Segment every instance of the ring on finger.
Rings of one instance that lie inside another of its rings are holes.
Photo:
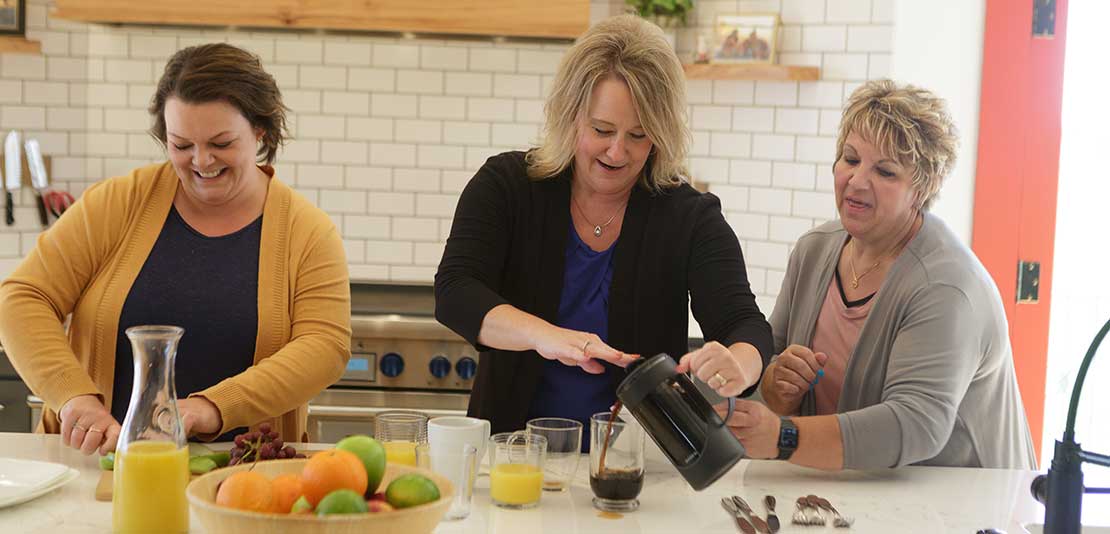
[[[78,429],[82,431],[86,431],[89,430],[85,427],[84,427],[78,423],[75,423],[74,426],[75,429]]]
[[[96,428],[89,428],[87,431],[87,433],[102,433],[105,431],[104,430]]]
[[[586,353],[587,348],[591,342],[591,340],[586,340],[581,349],[584,357]]]
[[[711,380],[717,380],[717,385],[713,387],[719,388],[727,384],[729,380],[721,375],[718,371],[711,378]]]

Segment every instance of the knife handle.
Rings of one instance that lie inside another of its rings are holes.
[[[757,534],[755,528],[744,518],[740,515],[736,515],[735,520],[739,529],[745,534]]]
[[[46,197],[40,194],[36,193],[37,200],[36,205],[37,205],[40,221],[44,228],[49,225],[49,221],[47,213],[46,202],[47,202]]]
[[[5,213],[6,215],[6,223],[9,227],[14,224],[14,206],[12,193],[10,191],[6,191]]]

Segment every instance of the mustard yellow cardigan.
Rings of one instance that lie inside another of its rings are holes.
[[[57,412],[73,396],[96,394],[106,406],[111,406],[117,331],[121,309],[166,220],[179,182],[169,162],[133,170],[128,176],[109,179],[90,187],[53,227],[41,234],[35,247],[12,274],[0,284],[0,341],[27,386],[46,402],[41,430],[59,432]],[[340,377],[350,356],[350,295],[348,270],[342,241],[330,217],[275,178],[271,178],[263,212],[258,281],[258,326],[253,367],[196,394],[212,401],[222,414],[223,431],[270,421],[286,441],[305,439],[307,401]],[[190,278],[187,267],[183,265],[181,283],[204,283]],[[67,335],[62,322],[73,313]]]

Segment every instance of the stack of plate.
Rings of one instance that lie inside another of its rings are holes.
[[[0,507],[5,507],[25,502],[46,494],[66,484],[79,476],[79,471],[61,464],[10,458],[0,458]]]

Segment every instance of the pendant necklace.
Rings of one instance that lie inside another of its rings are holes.
[[[854,240],[849,240],[848,245],[849,248],[848,253],[848,261],[851,272],[852,280],[851,284],[853,289],[858,288],[861,277],[862,278],[874,271],[879,265],[881,260],[878,260],[861,274],[857,275],[852,258],[853,246]]]
[[[586,221],[589,224],[593,226],[593,235],[598,238],[602,237],[603,229],[609,226],[614,220],[617,214],[619,214],[624,207],[623,204],[604,224],[598,225],[589,220],[584,211],[578,204],[572,194],[571,198],[574,205]]]

